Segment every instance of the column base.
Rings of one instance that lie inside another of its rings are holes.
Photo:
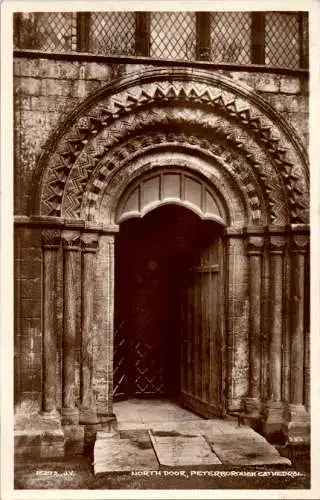
[[[304,405],[288,404],[286,410],[286,420],[283,425],[283,432],[286,440],[286,444],[291,444],[295,445],[297,444],[306,445],[310,445],[310,416],[307,411]]]
[[[116,416],[113,414],[111,415],[102,417],[104,418],[100,421],[101,425],[100,429],[97,433],[97,439],[99,434],[99,438],[105,438],[114,437],[117,435],[119,435],[118,424]]]
[[[243,400],[243,408],[242,421],[251,426],[255,430],[260,432],[261,428],[261,413],[262,405],[261,401],[257,398],[252,398],[248,397]]]
[[[83,455],[84,447],[84,426],[80,425],[64,425],[63,427],[65,442],[64,450],[65,452],[65,456]]]
[[[61,409],[61,421],[62,425],[75,425],[79,424],[79,409],[75,407],[71,408],[67,408],[65,407]]]
[[[79,411],[79,423],[85,425],[98,424],[98,420],[97,411],[95,407],[88,407],[80,406]]]
[[[274,401],[270,401],[266,404],[264,412],[265,414],[265,419],[263,423],[263,433],[266,438],[270,441],[276,443],[283,443],[284,439],[283,432],[283,426],[285,419],[285,406],[284,402],[280,401],[278,402]]]
[[[41,411],[39,412],[39,416],[44,420],[49,420],[53,421],[54,420],[58,420],[60,424],[60,413],[55,409],[56,410],[46,411]]]
[[[257,398],[252,398],[248,397],[243,400],[244,413],[245,411],[246,417],[260,419],[261,415],[261,410],[262,406],[261,401]]]
[[[15,417],[14,444],[14,449],[15,459],[24,461],[25,460],[52,458],[60,458],[64,456],[64,433],[61,424],[58,412],[45,412],[44,414],[38,413],[26,415],[19,415]]]

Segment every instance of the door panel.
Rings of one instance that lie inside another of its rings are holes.
[[[223,292],[222,279],[222,247],[221,238],[216,236],[210,244],[205,243],[200,250],[187,274],[183,296],[184,307],[181,329],[182,342],[181,361],[184,367],[181,372],[181,389],[180,400],[182,405],[208,418],[221,415],[222,411],[221,383],[222,377],[222,357],[221,306],[222,302],[221,297]]]

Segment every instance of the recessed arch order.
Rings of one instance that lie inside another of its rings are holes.
[[[209,190],[214,191],[224,207],[225,224],[281,225],[289,223],[308,223],[308,178],[307,154],[300,140],[290,125],[265,101],[249,88],[226,77],[205,71],[173,68],[146,71],[142,76],[134,74],[111,83],[88,98],[67,120],[50,140],[39,162],[36,177],[39,188],[36,203],[31,206],[31,213],[73,219],[105,220],[109,223],[116,223],[117,211],[115,200],[122,203],[118,195],[124,193],[133,179],[143,175],[146,170],[158,169],[162,162],[163,172],[177,168],[204,178]]]

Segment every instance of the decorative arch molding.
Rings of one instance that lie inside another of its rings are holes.
[[[104,184],[99,204],[94,204],[94,212],[82,213],[82,217],[91,220],[112,225],[119,223],[119,215],[127,197],[128,189],[144,181],[144,179],[161,172],[165,175],[178,172],[195,180],[208,191],[216,207],[216,214],[211,218],[226,226],[231,226],[240,228],[252,222],[249,200],[244,189],[228,172],[223,170],[219,164],[180,152],[162,151],[155,154],[144,155],[121,168],[115,169]],[[202,203],[195,203],[191,206],[192,199],[189,198],[189,208],[194,210],[202,219],[207,217]],[[158,202],[165,201],[163,193],[158,198]],[[261,211],[257,210],[257,216],[260,222]],[[181,198],[187,198],[182,194]]]
[[[267,224],[276,220],[283,223],[287,220],[286,202],[279,179],[274,176],[257,175],[257,170],[260,164],[267,161],[260,152],[258,164],[240,141],[232,142],[232,136],[231,131],[228,137],[223,133],[210,128],[205,135],[201,122],[195,127],[196,131],[185,132],[188,124],[166,129],[163,125],[163,121],[160,119],[154,127],[148,126],[148,133],[121,140],[120,145],[113,148],[108,156],[104,157],[94,170],[84,189],[78,181],[76,187],[73,181],[74,175],[78,175],[78,170],[71,175],[65,190],[65,204],[62,209],[71,217],[79,216],[84,210],[86,205],[90,206],[91,215],[101,193],[101,189],[114,169],[128,164],[144,154],[156,153],[164,150],[171,151],[178,151],[196,157],[204,158],[209,162],[219,162],[222,172],[227,171],[234,178],[234,182],[240,185],[248,198],[251,209],[252,223],[257,224],[261,218]],[[77,197],[68,196],[69,190],[80,187]],[[88,180],[82,178],[83,184]],[[73,204],[76,198],[78,205]],[[86,195],[82,196],[85,188]],[[265,212],[263,216],[260,212]],[[159,132],[160,127],[163,131]]]
[[[183,206],[189,209],[199,216],[202,220],[210,220],[226,225],[226,216],[224,212],[222,204],[219,199],[208,184],[198,176],[193,175],[188,171],[180,169],[171,168],[162,170],[154,171],[144,176],[130,186],[124,194],[116,215],[116,222],[120,223],[130,218],[140,218],[154,209],[167,204],[174,204]]]
[[[99,164],[112,155],[114,149],[119,148],[119,143],[129,131],[132,137],[148,132],[148,127],[160,121],[164,127],[170,123],[170,118],[176,125],[188,123],[191,128],[200,125],[210,134],[213,129],[219,134],[222,130],[230,143],[228,149],[233,150],[230,142],[247,160],[264,192],[269,211],[268,222],[274,224],[308,222],[308,192],[309,176],[305,150],[293,129],[273,108],[250,89],[223,76],[202,71],[175,68],[154,70],[124,78],[105,87],[85,101],[69,118],[48,144],[45,152],[39,161],[38,170],[39,194],[35,211],[40,214],[69,217],[79,216],[79,199],[91,199],[85,195],[93,174],[99,179]],[[67,204],[75,206],[75,211],[68,212]],[[275,178],[277,186],[270,184]]]

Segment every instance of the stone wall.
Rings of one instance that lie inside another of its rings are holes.
[[[49,60],[45,58],[38,59],[16,58],[14,62],[15,120],[15,215],[28,215],[30,202],[34,198],[37,187],[33,181],[38,159],[42,153],[47,142],[71,112],[75,110],[88,97],[96,91],[116,78],[135,72],[142,72],[153,67],[149,65],[121,64],[106,64],[91,62]],[[41,404],[42,356],[41,296],[42,292],[42,263],[40,234],[39,230],[20,227],[16,232],[15,253],[15,293],[16,313],[15,336],[16,374],[15,381],[18,394],[17,406],[22,399],[30,408],[39,409]],[[225,75],[252,88],[266,100],[287,119],[307,146],[308,142],[308,104],[307,89],[305,81],[296,77],[258,73],[223,71]],[[246,293],[246,277],[241,283],[236,280],[231,281],[239,290],[241,297],[237,303],[233,302],[228,306],[233,308],[234,324],[229,333],[232,337],[232,344],[237,347],[234,361],[239,383],[234,391],[235,378],[231,381],[229,398],[231,403],[231,409],[238,409],[240,399],[247,392],[248,368],[248,352],[240,347],[247,344],[248,307]],[[58,279],[58,315],[62,330],[62,270]],[[96,386],[99,393],[99,384],[105,385],[105,368],[102,363],[96,367]],[[241,247],[237,255],[239,260],[244,260],[244,250],[241,240],[234,244]],[[57,377],[60,381],[61,360],[57,361]],[[58,340],[57,353],[61,352],[61,335]],[[243,263],[243,274],[247,274]],[[99,282],[100,289],[103,285]],[[108,353],[102,353],[107,357]]]

